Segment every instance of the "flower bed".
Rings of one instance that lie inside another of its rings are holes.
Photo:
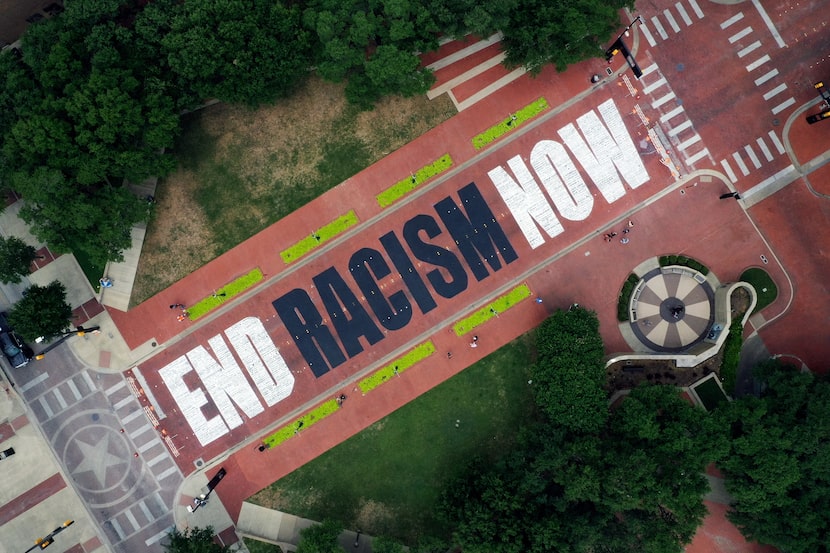
[[[376,196],[376,198],[380,207],[386,207],[392,204],[399,199],[417,188],[417,187],[450,168],[453,162],[449,154],[445,155],[428,165],[419,169],[413,174],[406,178],[399,181]]]
[[[263,444],[269,448],[273,448],[289,439],[300,432],[302,429],[307,428],[337,411],[340,408],[336,398],[325,402],[306,414],[296,421],[288,425],[282,427],[274,433],[270,435],[263,440]]]
[[[352,226],[356,225],[359,221],[354,211],[352,210],[346,214],[339,217],[330,223],[317,230],[280,253],[281,258],[287,264],[295,261],[321,245],[337,236]]]
[[[433,354],[436,350],[434,345],[430,340],[415,347],[407,353],[391,362],[368,377],[360,381],[358,386],[364,394],[386,382],[394,376],[403,372],[425,358]]]
[[[204,298],[188,308],[187,313],[190,320],[196,320],[210,312],[229,300],[233,297],[249,289],[264,278],[262,271],[257,268],[240,277],[220,288],[216,290],[214,294]]]
[[[522,284],[509,292],[497,298],[492,302],[468,317],[457,322],[454,326],[454,330],[458,336],[463,336],[494,317],[519,303],[521,301],[531,296],[531,292],[527,285]]]
[[[531,119],[549,108],[547,101],[543,98],[539,98],[530,104],[520,109],[513,114],[502,121],[486,130],[472,139],[472,144],[476,150],[480,150],[497,139],[520,126],[526,121]]]

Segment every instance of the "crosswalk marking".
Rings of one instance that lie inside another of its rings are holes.
[[[660,117],[659,120],[661,123],[665,123],[674,117],[684,112],[684,108],[682,105],[678,105],[673,109]]]
[[[650,46],[656,46],[656,41],[649,30],[647,26],[641,25],[637,28],[642,32]]]
[[[734,172],[726,159],[720,161],[723,168],[731,182],[736,182],[737,178]]]
[[[763,96],[764,100],[768,100],[773,97],[779,94],[787,89],[787,84],[782,83],[773,89],[767,92]]]
[[[26,392],[49,378],[49,374],[46,372],[44,372],[39,375],[19,388],[19,390],[22,394]]]
[[[744,57],[755,50],[761,47],[761,43],[758,39],[756,41],[747,46],[740,50],[739,50],[737,54],[740,59]]]
[[[709,155],[708,149],[704,148],[695,154],[686,159],[687,164],[691,165]]]
[[[684,22],[688,26],[692,26],[692,21],[684,7],[679,1],[675,5],[676,10],[677,10]]]
[[[144,453],[150,449],[157,445],[161,445],[160,441],[154,439],[145,443],[138,447],[138,451],[141,453]]]
[[[126,386],[126,381],[121,379],[118,383],[112,386],[104,391],[105,395],[109,396],[113,395],[113,394]]]
[[[784,154],[785,150],[782,143],[775,133],[775,131],[769,131],[768,134],[776,148],[779,154]]]
[[[747,71],[750,72],[759,67],[770,60],[770,56],[766,54],[761,58],[760,58],[754,62],[746,66]]]
[[[58,403],[58,404],[62,410],[67,408],[69,406],[68,405],[59,389],[55,388],[53,391],[53,393]]]
[[[701,137],[697,134],[683,142],[677,145],[677,149],[681,150],[681,151],[685,150],[690,146],[700,141]]]
[[[773,69],[768,72],[754,81],[755,85],[758,86],[768,81],[778,75],[779,73],[777,69]]]
[[[668,134],[671,138],[676,136],[683,131],[691,127],[692,127],[692,122],[687,118],[684,122],[668,131]]]
[[[161,462],[162,461],[168,458],[166,451],[165,451],[147,462],[147,465],[150,467]]]
[[[174,474],[179,471],[175,465],[169,468],[157,476],[157,481],[161,481],[170,476]]]
[[[142,409],[138,409],[121,419],[122,424],[126,425],[128,424],[137,418],[139,418],[144,412]]]
[[[749,170],[738,152],[733,152],[732,156],[739,169],[744,176],[749,175]]]
[[[90,391],[95,391],[96,387],[89,374],[87,370],[82,372],[82,377],[86,383]]]
[[[147,506],[144,500],[143,500],[138,503],[139,508],[142,512],[147,520],[151,522],[156,519],[155,518]]]
[[[47,418],[52,418],[54,414],[54,413],[43,395],[41,397],[37,399],[47,416]]]
[[[761,163],[754,151],[750,145],[744,145],[744,149],[756,169],[761,168]]]
[[[67,381],[67,385],[69,389],[76,401],[80,401],[83,397],[74,381],[71,379]]]
[[[660,77],[657,81],[645,87],[642,91],[645,94],[650,94],[651,92],[664,85],[668,83],[665,77]]]
[[[795,104],[795,99],[791,97],[789,99],[776,106],[772,110],[772,114],[776,115],[787,108]]]
[[[131,395],[122,399],[113,405],[113,407],[116,411],[120,409],[128,404],[133,400],[133,396]]]
[[[113,518],[109,520],[109,521],[118,536],[120,540],[123,540],[126,536],[121,526],[115,518]]]
[[[740,12],[720,24],[721,29],[725,29],[736,22],[742,19],[743,19],[744,16],[742,12]]]
[[[135,439],[136,438],[142,434],[152,429],[153,427],[149,424],[145,424],[136,431],[130,433],[131,438]]]
[[[743,29],[730,37],[728,40],[730,44],[733,44],[741,39],[746,36],[753,32],[753,28],[748,26]]]
[[[665,9],[662,13],[667,20],[675,33],[680,33],[680,28],[677,22],[669,10]]]
[[[667,33],[660,22],[655,15],[655,17],[651,17],[651,21],[659,35],[664,40],[668,38],[668,34]]]
[[[756,138],[756,142],[758,145],[767,161],[773,161],[773,156],[767,146],[762,137]]]
[[[697,2],[696,0],[689,0],[689,4],[691,5],[693,10],[699,19],[703,19],[704,18],[704,14]]]
[[[126,510],[128,511],[125,511],[125,516],[129,522],[133,527],[134,531],[138,531],[141,527],[138,522],[136,518],[130,510]]]
[[[145,545],[149,547],[150,546],[156,543],[166,536],[168,536],[172,529],[172,528],[165,529],[153,536],[145,540]]]
[[[652,103],[652,108],[656,109],[668,102],[676,97],[676,94],[672,91],[658,99]]]

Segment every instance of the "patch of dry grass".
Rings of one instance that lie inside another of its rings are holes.
[[[431,102],[422,96],[411,98],[390,97],[381,101],[372,112],[359,112],[345,102],[343,86],[312,78],[294,96],[275,105],[253,110],[244,107],[217,104],[187,117],[176,151],[180,162],[177,171],[160,181],[156,194],[156,215],[149,225],[131,298],[131,306],[140,303],[331,188],[454,115],[457,111],[445,95]]]

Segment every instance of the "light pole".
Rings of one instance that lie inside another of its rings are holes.
[[[606,59],[610,64],[613,57],[618,53],[622,53],[632,71],[638,80],[642,75],[642,71],[634,59],[623,38],[629,36],[631,27],[636,23],[643,23],[642,16],[638,15],[630,24],[626,26],[614,42],[606,51]]]
[[[25,553],[28,553],[36,549],[45,549],[54,542],[54,537],[61,532],[71,525],[74,524],[74,520],[67,520],[59,527],[55,529],[49,534],[45,537],[36,539],[34,545],[28,549],[27,549]]]
[[[100,326],[96,326],[85,328],[79,325],[76,329],[62,333],[60,339],[45,348],[35,356],[35,360],[41,360],[44,358],[45,354],[54,349],[64,342],[65,340],[74,335],[82,336],[87,332],[96,332],[100,330]]]

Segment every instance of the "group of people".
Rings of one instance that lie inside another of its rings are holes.
[[[617,232],[613,231],[604,235],[604,240],[607,242],[611,242],[618,234]],[[626,235],[631,232],[631,227],[635,226],[632,220],[628,220],[627,227],[622,230],[622,234]],[[621,244],[626,244],[630,241],[627,236],[623,236],[620,240]]]
[[[185,305],[180,303],[176,303],[169,306],[171,310],[176,309],[181,309],[181,313],[177,317],[177,322],[183,322],[188,318],[189,314]]]

